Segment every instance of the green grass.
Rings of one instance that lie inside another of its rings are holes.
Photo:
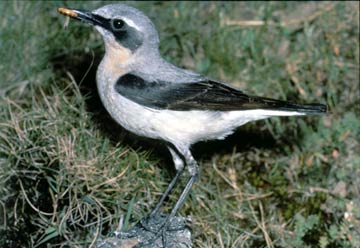
[[[335,2],[328,8],[326,3],[289,3],[240,2],[236,3],[158,2],[134,2],[130,4],[144,11],[154,21],[160,33],[162,54],[173,63],[230,83],[250,93],[302,102],[320,102],[329,104],[330,115],[298,118],[275,118],[246,125],[224,141],[204,142],[193,147],[193,152],[201,167],[201,176],[179,214],[192,216],[192,223],[194,247],[360,247],[360,210],[359,33],[359,2]],[[71,21],[67,28],[62,28],[66,18],[55,12],[58,7],[80,8],[92,10],[105,4],[98,2],[37,2],[9,1],[0,3],[0,173],[0,247],[85,247],[91,245],[97,237],[115,230],[121,218],[125,220],[124,228],[128,228],[151,211],[173,174],[173,165],[161,144],[136,137],[117,127],[100,104],[94,81],[96,66],[103,54],[103,45],[100,35],[82,23]],[[257,26],[229,25],[228,20],[263,20],[268,24]],[[164,211],[169,210],[181,191],[180,185],[170,197]],[[276,25],[287,20],[296,20],[295,25]]]

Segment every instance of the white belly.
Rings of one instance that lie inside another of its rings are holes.
[[[122,126],[126,129],[138,135],[161,140],[167,141],[174,144],[189,146],[192,144],[202,140],[221,139],[232,133],[235,128],[251,121],[267,118],[273,116],[279,116],[302,115],[301,113],[295,112],[264,110],[250,110],[223,112],[219,111],[199,111],[195,110],[189,111],[159,110],[142,106],[122,96],[115,90],[114,86],[116,80],[108,78],[102,78],[101,84],[98,77],[98,92],[105,107],[112,117]],[[114,83],[104,83],[105,81]]]
[[[275,115],[290,115],[288,112],[259,110],[233,111],[229,112],[209,111],[186,111],[158,110],[142,106],[118,94],[112,85],[107,89],[102,91],[100,94],[103,104],[112,117],[122,126],[126,129],[138,135],[156,139],[164,140],[175,144],[190,145],[202,140],[221,139],[232,133],[235,128],[248,122],[269,117]],[[296,115],[299,113],[294,113],[292,115]]]
[[[178,144],[185,144],[189,145],[203,139],[206,137],[213,139],[218,138],[219,135],[223,136],[224,130],[216,130],[219,125],[218,121],[213,122],[221,116],[220,112],[186,111],[161,110],[144,107],[118,94],[113,87],[110,86],[105,92],[103,88],[101,93],[99,90],[101,99],[105,107],[112,117],[117,122],[126,129],[138,135],[156,139],[159,139]],[[216,132],[208,132],[212,130]]]

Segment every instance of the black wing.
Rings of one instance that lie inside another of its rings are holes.
[[[132,101],[150,108],[176,110],[182,111],[189,110],[202,110],[225,111],[261,109],[292,111],[297,111],[309,113],[315,113],[326,112],[326,106],[321,104],[308,104],[304,105],[278,100],[254,96],[250,96],[240,91],[223,84],[211,80],[201,81],[190,83],[172,83],[161,81],[152,82],[146,81],[141,77],[131,74],[126,74],[118,79],[115,88],[118,93]]]

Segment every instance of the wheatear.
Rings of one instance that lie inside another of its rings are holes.
[[[190,146],[196,142],[214,139],[223,139],[234,131],[238,127],[248,122],[263,119],[274,116],[291,116],[326,113],[327,109],[326,105],[318,104],[301,104],[249,95],[222,83],[190,71],[179,68],[163,59],[159,51],[159,37],[155,26],[147,16],[135,8],[122,4],[110,4],[92,11],[74,10],[60,8],[58,12],[92,25],[100,32],[105,43],[105,55],[97,70],[97,86],[103,104],[112,117],[124,128],[138,135],[160,140],[165,142],[172,156],[177,172],[151,214],[153,216],[157,214],[164,200],[174,185],[186,166],[190,174],[190,178],[180,197],[169,215],[169,219],[173,217],[181,206],[198,176],[198,165],[190,151]]]

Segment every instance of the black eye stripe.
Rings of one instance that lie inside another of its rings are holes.
[[[125,22],[123,20],[119,19],[112,19],[111,22],[111,26],[114,31],[118,31],[122,29],[125,25]]]
[[[143,41],[143,34],[139,31],[132,27],[128,25],[127,24],[124,20],[120,19],[110,19],[99,16],[95,14],[94,15],[99,21],[98,27],[99,26],[111,32],[114,37],[120,44],[129,49],[132,51],[134,51],[142,45]]]

